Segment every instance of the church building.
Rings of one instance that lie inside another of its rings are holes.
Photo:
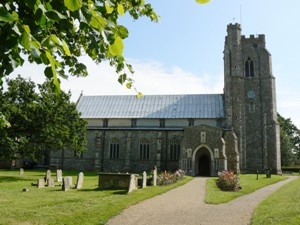
[[[51,151],[51,164],[66,169],[91,170],[106,172],[129,172],[140,173],[144,171],[150,172],[155,166],[161,171],[173,171],[180,169],[193,176],[216,176],[219,170],[233,170],[238,173],[249,173],[264,172],[268,170],[276,174],[281,174],[280,143],[280,129],[277,119],[275,79],[272,73],[271,56],[266,47],[264,35],[246,37],[241,34],[240,24],[228,24],[224,50],[224,93],[217,94],[147,95],[138,99],[134,96],[80,96],[77,103],[77,109],[88,123],[87,130],[88,150],[79,155],[71,151],[57,152]]]

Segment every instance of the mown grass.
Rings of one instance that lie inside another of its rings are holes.
[[[206,193],[205,202],[209,204],[219,204],[228,202],[234,199],[243,195],[248,194],[255,191],[256,190],[263,187],[280,181],[286,179],[286,177],[284,176],[276,175],[272,175],[271,178],[266,178],[266,175],[264,175],[260,174],[258,180],[257,179],[257,175],[255,174],[241,174],[240,176],[239,174],[241,190],[234,192],[226,192],[222,191],[217,187],[216,182],[218,178],[211,178],[207,180],[206,187]]]
[[[252,225],[296,225],[300,224],[300,193],[299,189],[300,183],[300,179],[295,179],[297,180],[293,181],[282,187],[277,191],[272,194],[266,199],[260,203],[253,214]]]
[[[158,187],[148,187],[144,189],[139,189],[129,194],[122,190],[109,190],[101,191],[97,189],[98,178],[96,173],[84,173],[84,178],[83,189],[80,190],[72,189],[66,192],[62,191],[62,187],[57,182],[55,187],[47,187],[38,189],[36,186],[31,186],[32,182],[36,183],[38,178],[43,178],[47,172],[43,170],[37,171],[32,171],[26,170],[24,175],[19,175],[19,171],[13,170],[5,171],[0,169],[0,224],[11,225],[58,225],[62,224],[83,225],[104,224],[113,216],[118,214],[124,209],[131,205],[160,194],[186,183],[192,179],[191,177],[186,177],[174,184],[168,186]],[[75,184],[78,172],[72,172],[64,171],[63,176],[72,176]],[[29,192],[22,192],[23,188],[28,188]]]

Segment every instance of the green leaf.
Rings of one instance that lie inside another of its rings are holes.
[[[129,33],[126,27],[125,27],[121,25],[119,25],[118,28],[118,35],[123,39],[127,38]]]
[[[82,0],[64,0],[64,4],[70,11],[74,11],[79,10],[82,6]]]
[[[123,85],[127,78],[127,76],[124,72],[124,74],[121,74],[118,79],[118,82]]]
[[[51,67],[47,67],[44,72],[47,78],[52,79],[52,83],[54,86],[54,91],[57,93],[61,92],[60,91],[60,82],[57,76],[56,66],[57,64],[56,60],[53,57],[49,51],[46,51],[46,55],[50,63]]]
[[[132,73],[133,75],[134,71],[132,65],[128,64],[126,64],[127,67],[131,74]]]
[[[63,38],[62,43],[62,45],[65,55],[69,56],[73,56],[72,55],[67,44]]]
[[[113,12],[114,8],[109,5],[107,1],[105,3],[105,7],[107,14],[111,14]]]
[[[62,14],[55,10],[53,10],[45,12],[45,14],[47,17],[48,18],[55,21],[58,21],[62,19],[65,19],[65,15],[64,17]]]
[[[27,25],[23,25],[23,28],[25,32],[26,32],[29,36],[31,32],[30,31],[30,27]]]
[[[122,4],[118,4],[117,9],[118,14],[121,16],[123,16],[125,12],[124,9],[123,5]]]
[[[119,36],[117,36],[113,44],[109,46],[109,53],[113,56],[122,56],[124,46],[123,41]]]
[[[131,89],[132,85],[131,81],[130,83],[129,81],[127,84],[126,82],[126,87],[129,89]]]
[[[30,51],[30,39],[26,31],[24,31],[21,36],[20,39],[20,43],[23,47],[29,51]]]
[[[140,99],[143,95],[143,93],[142,92],[138,92],[136,96],[137,99]]]
[[[53,75],[51,67],[49,66],[50,67],[46,67],[44,71],[45,76],[49,79],[52,79],[53,77]]]
[[[59,94],[61,90],[60,87],[60,80],[56,77],[58,76],[54,76],[52,82],[52,83],[54,86],[54,90],[56,94]]]
[[[59,45],[60,45],[60,41],[58,37],[54,34],[53,35],[52,33],[50,37],[53,42]]]
[[[38,8],[35,13],[34,16],[35,19],[38,24],[39,25],[43,27],[45,27],[47,22],[47,20],[42,9],[40,8]]]
[[[100,31],[103,29],[106,24],[106,20],[102,17],[98,15],[94,16],[93,16],[89,24],[93,27]]]
[[[197,3],[201,4],[205,4],[211,1],[209,0],[196,0]]]
[[[0,4],[0,21],[5,22],[13,22],[17,20],[17,18],[15,17],[6,10],[2,4]]]

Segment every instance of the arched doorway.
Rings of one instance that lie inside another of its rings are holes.
[[[210,153],[208,149],[204,147],[201,147],[197,152],[195,156],[195,169],[196,175],[201,176],[211,176],[211,158]]]

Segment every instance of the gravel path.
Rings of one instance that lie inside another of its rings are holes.
[[[108,221],[107,225],[180,225],[247,225],[251,224],[252,215],[257,204],[280,187],[289,182],[297,178],[298,177],[290,177],[286,180],[280,182],[260,189],[250,194],[243,196],[224,204],[216,205],[204,204],[206,178],[197,177],[188,183],[182,186],[150,199],[141,202],[126,209],[119,215]]]

